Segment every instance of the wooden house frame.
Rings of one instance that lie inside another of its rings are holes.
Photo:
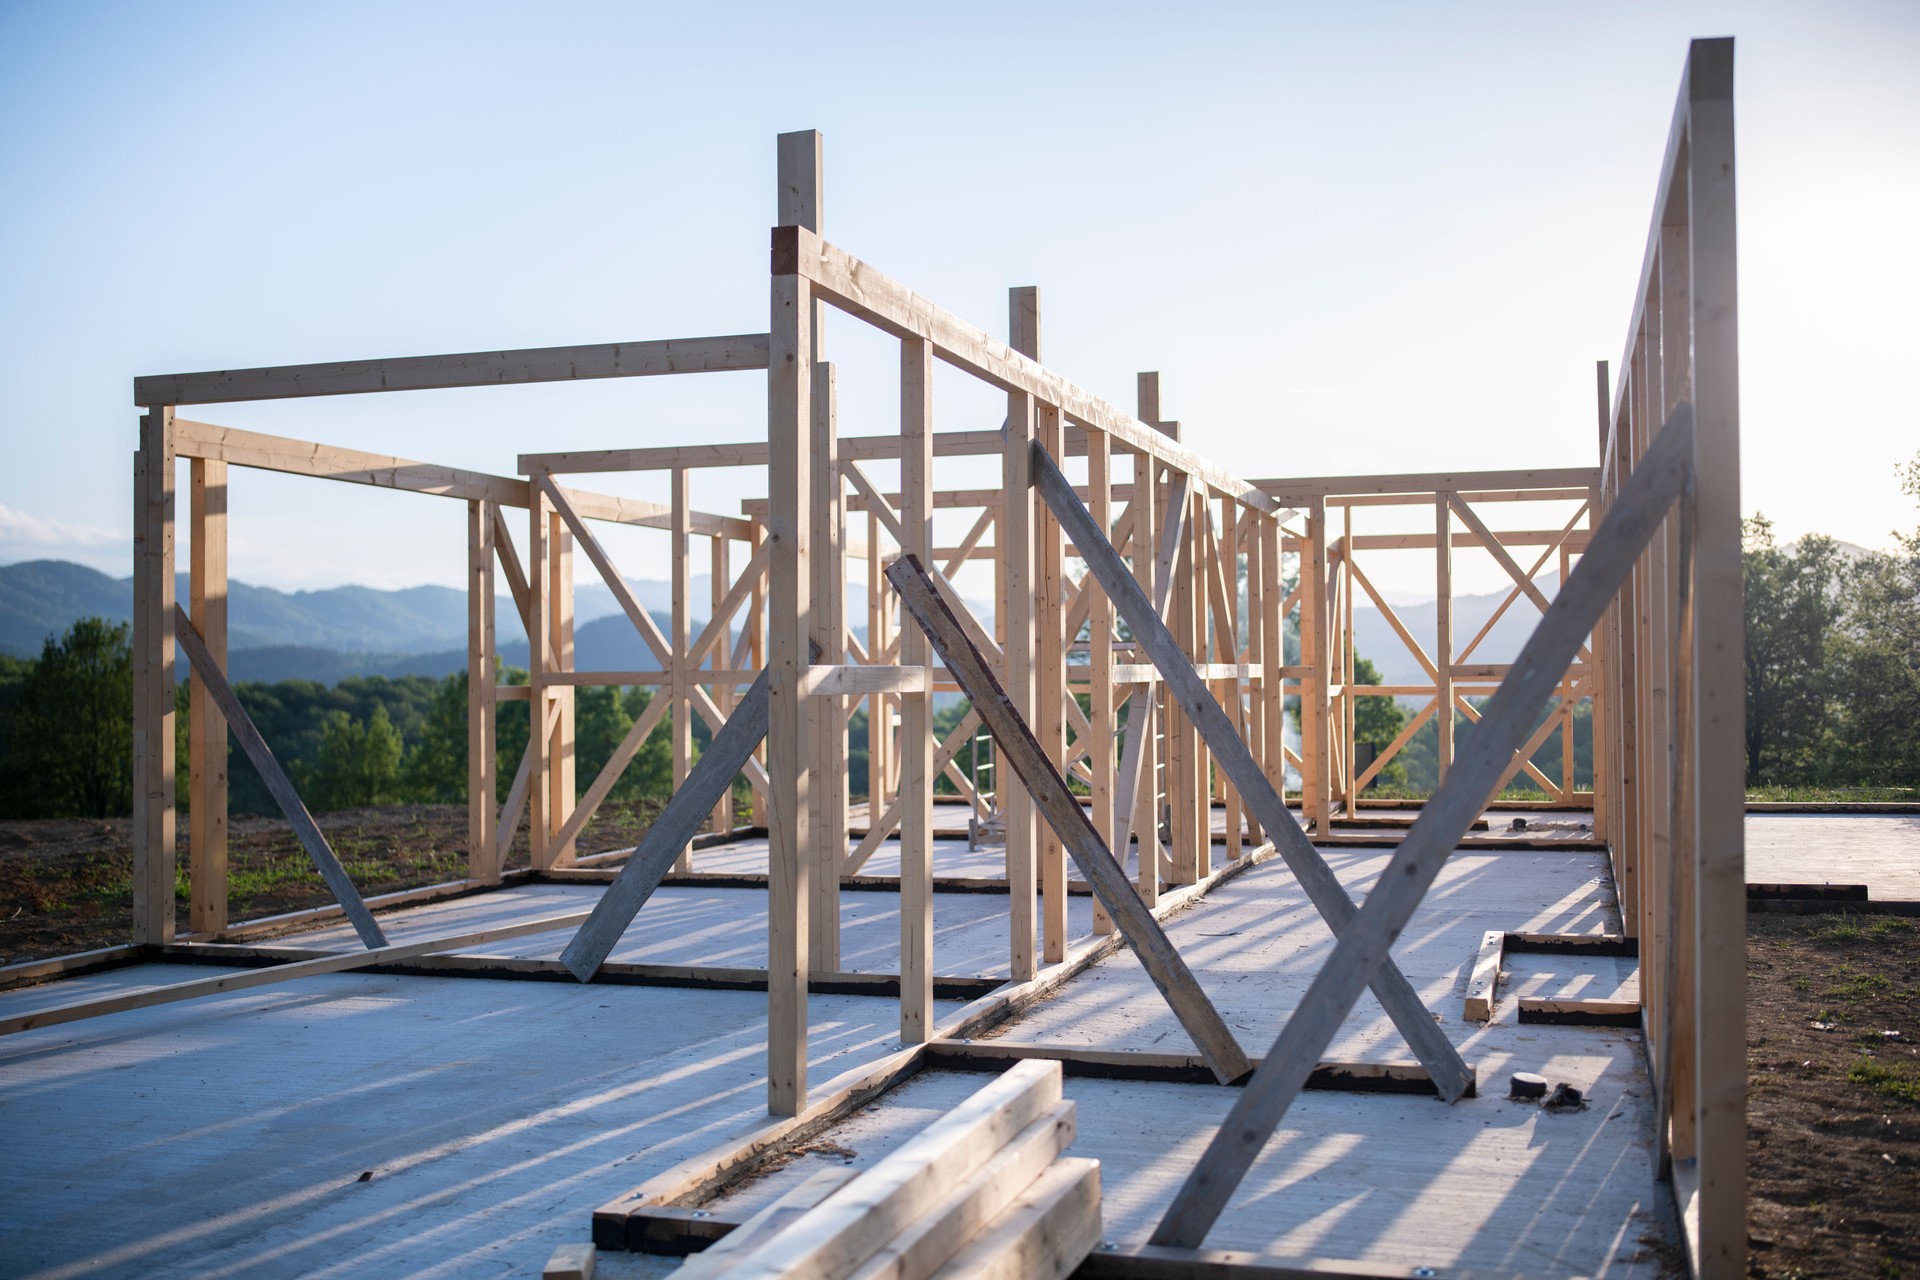
[[[672,1205],[905,1077],[961,1024],[934,1019],[935,779],[951,778],[969,815],[1004,832],[1010,981],[988,1003],[1002,1017],[1125,940],[1145,957],[1166,941],[1152,919],[1239,867],[1306,847],[1286,798],[1323,844],[1369,805],[1353,745],[1355,702],[1365,696],[1417,696],[1437,723],[1444,783],[1396,848],[1407,886],[1329,911],[1340,945],[1235,1105],[1257,1149],[1356,994],[1393,973],[1386,946],[1470,821],[1513,775],[1527,770],[1557,809],[1585,809],[1616,870],[1624,931],[1639,940],[1648,1054],[1664,1120],[1661,1139],[1698,1274],[1738,1275],[1745,1255],[1741,607],[1731,41],[1696,41],[1686,65],[1617,385],[1601,366],[1599,467],[1246,481],[1194,452],[1163,412],[1157,375],[1142,373],[1131,413],[1093,395],[1042,363],[1038,291],[1012,290],[1007,341],[991,337],[823,238],[820,135],[782,134],[766,331],[742,335],[145,377],[135,489],[135,892],[132,949],[247,934],[228,915],[225,887],[226,735],[226,489],[232,468],[257,468],[454,498],[468,504],[471,819],[466,880],[386,902],[501,884],[504,852],[525,814],[535,878],[611,878],[576,847],[585,823],[654,726],[670,725],[676,787],[690,778],[692,722],[726,726],[764,670],[765,741],[743,765],[768,842],[768,1123],[649,1182],[629,1204]],[[182,411],[231,401],[723,371],[766,376],[767,434],[745,443],[522,454],[517,477],[484,474],[205,424]],[[806,1048],[808,987],[839,977],[839,894],[882,839],[899,840],[901,1052],[879,1068],[811,1088]],[[834,313],[898,339],[899,433],[842,438],[820,336]],[[1514,579],[1509,605],[1545,614],[1522,662],[1488,665],[1451,633],[1452,555],[1481,547]],[[572,596],[578,551],[602,577],[660,664],[654,672],[579,672],[574,665]],[[941,743],[932,734],[935,693],[1002,688],[998,750],[1029,732],[1037,752],[986,790],[953,760],[984,708]],[[590,684],[648,685],[662,692],[596,780],[575,775],[573,690]],[[592,529],[596,520],[670,532],[675,611],[663,633],[634,598]],[[1430,651],[1374,590],[1363,552],[1431,550],[1440,618]],[[1419,661],[1426,683],[1366,689],[1353,683],[1352,608],[1369,597]],[[1157,1244],[1196,1249],[1237,1176],[1226,1126],[1168,1215]],[[193,662],[187,929],[175,922],[174,697],[178,640]],[[1117,849],[1138,894],[1120,899],[1094,874],[1100,941],[1074,947],[1066,929],[1069,860]],[[936,432],[932,370],[938,360],[1006,394],[1006,422]],[[728,516],[693,509],[688,476],[703,467],[766,466],[767,496]],[[524,698],[536,727],[505,807],[496,807],[491,745],[498,704]],[[496,684],[493,609],[502,577],[532,643],[527,683]],[[654,505],[572,488],[576,474],[666,471],[672,501]],[[848,794],[846,724],[867,705],[872,787],[862,814]],[[970,616],[950,578],[974,559],[995,568],[992,625]],[[1494,528],[1491,510],[1514,500],[1571,503],[1559,528]],[[187,462],[191,599],[174,600],[177,463]],[[938,458],[999,458],[998,487],[941,488]],[[1431,533],[1367,533],[1364,513],[1381,505],[1430,509]],[[1592,702],[1592,789],[1574,786],[1573,707]],[[870,597],[865,644],[852,635],[847,586],[852,561],[864,561]],[[1216,1050],[1194,1033],[1223,1080],[1252,1065],[1228,1034]],[[1068,776],[1083,782],[1089,843],[1059,808]],[[973,512],[961,542],[935,545],[934,509]],[[1155,609],[1164,626],[1120,627],[1120,598]],[[1168,994],[1191,1029],[1205,1018],[1179,984],[1176,953]],[[714,583],[698,634],[688,590],[698,568]],[[1285,746],[1287,698],[1300,698],[1302,746]],[[898,493],[874,481],[865,463],[898,460]],[[1485,720],[1455,759],[1454,714]],[[736,823],[725,799],[702,811],[721,837]],[[668,851],[679,874],[699,874],[685,840]],[[1562,595],[1547,600],[1533,574],[1558,567]],[[1558,734],[1561,769],[1529,763]],[[1289,616],[1302,636],[1297,662],[1282,651]],[[358,921],[367,909],[347,883],[340,908]],[[524,559],[511,530],[525,512]]]

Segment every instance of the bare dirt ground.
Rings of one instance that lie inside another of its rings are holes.
[[[1749,1186],[1750,1274],[1768,1278],[1860,1277],[1864,1280],[1920,1280],[1920,921],[1891,916],[1755,915],[1749,927]],[[108,946],[127,941],[132,847],[127,820],[0,821],[0,963]],[[459,806],[409,806],[322,814],[317,819],[349,872],[367,896],[458,879],[464,874],[465,809]],[[332,900],[284,821],[236,817],[230,825],[230,877],[236,921],[325,904]],[[647,829],[656,807],[603,808],[580,841],[583,853],[631,846]],[[524,836],[509,856],[509,866],[527,865]],[[184,874],[179,909],[185,918]]]
[[[1893,916],[1753,915],[1749,928],[1749,1271],[1758,1278],[1860,1277],[1887,1280],[1920,1278],[1920,921]]]
[[[0,964],[116,945],[128,941],[132,861],[129,819],[0,821]],[[367,897],[456,880],[466,875],[467,810],[459,805],[409,805],[318,814],[315,819],[360,892]],[[285,820],[235,815],[229,825],[230,914],[235,922],[330,904],[333,899]],[[659,804],[646,800],[631,808],[607,804],[596,813],[579,841],[582,854],[632,846],[649,826]],[[187,825],[183,816],[179,829],[178,920],[187,921]],[[528,856],[524,829],[509,852],[507,867],[526,867]]]

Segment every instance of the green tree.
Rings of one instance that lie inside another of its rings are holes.
[[[1371,745],[1377,755],[1383,753],[1404,728],[1408,715],[1395,698],[1387,696],[1364,696],[1354,701],[1354,739],[1356,743]],[[1376,775],[1375,781],[1384,786],[1403,786],[1407,785],[1407,771],[1397,756]],[[1381,683],[1379,672],[1371,660],[1356,655],[1352,683],[1359,685],[1377,685]]]
[[[468,675],[462,671],[443,680],[435,692],[422,719],[417,739],[406,754],[402,791],[407,799],[432,803],[462,803],[466,799],[468,783]]]
[[[132,811],[132,669],[128,625],[91,617],[77,620],[61,638],[47,637],[39,660],[20,683],[9,735],[9,771],[20,811],[27,816],[115,816]]]
[[[1836,763],[1847,785],[1920,786],[1920,530],[1910,535],[1895,534],[1895,550],[1864,556],[1846,572],[1842,625],[1834,647],[1834,680],[1844,692],[1839,703],[1841,745]],[[1920,502],[1920,457],[1919,453],[1902,468],[1903,492]]]
[[[363,722],[338,709],[329,713],[324,725],[316,758],[306,778],[306,798],[316,807],[323,810],[376,805],[391,800],[400,771],[404,745],[383,704],[376,704],[371,716]]]
[[[1758,513],[1744,524],[1746,738],[1748,784],[1787,784],[1816,782],[1830,759],[1835,720],[1834,645],[1846,603],[1842,597],[1843,569],[1837,545],[1832,539],[1810,534],[1788,549],[1776,545],[1771,522]]]

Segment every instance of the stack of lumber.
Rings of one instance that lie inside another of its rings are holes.
[[[1062,1099],[1060,1063],[1030,1059],[1020,1063],[863,1173],[846,1167],[824,1170],[776,1201],[680,1268],[678,1276],[738,1280],[802,1276],[827,1280],[955,1280],[960,1277],[1065,1278],[1093,1250],[1101,1231],[1099,1161],[1061,1156],[1075,1135],[1075,1104]]]

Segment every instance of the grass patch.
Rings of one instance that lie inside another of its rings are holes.
[[[1863,1056],[1850,1067],[1848,1078],[1852,1082],[1870,1086],[1876,1094],[1892,1098],[1910,1105],[1920,1106],[1920,1063],[1889,1063],[1881,1059]]]
[[[1864,1001],[1891,989],[1891,982],[1882,975],[1864,972],[1847,965],[1843,965],[1826,975],[1837,984],[1829,987],[1822,994],[1852,1002]]]
[[[1747,800],[1755,802],[1788,803],[1870,803],[1909,802],[1920,800],[1920,788],[1906,787],[1829,787],[1772,785],[1749,787],[1746,792]]]

